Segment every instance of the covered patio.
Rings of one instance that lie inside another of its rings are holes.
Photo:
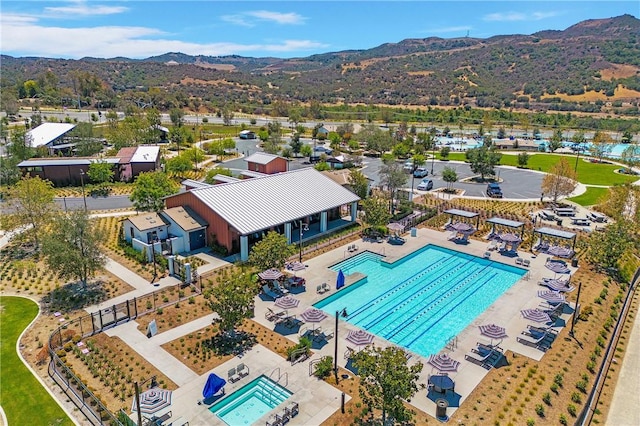
[[[488,238],[488,240],[499,234],[496,231],[496,226],[500,227],[504,227],[509,228],[513,230],[517,233],[519,229],[519,234],[521,241],[524,233],[524,222],[515,221],[495,216],[485,221],[491,224],[492,228]],[[508,232],[513,232],[512,230]]]
[[[475,218],[475,228],[478,229],[479,223],[480,214],[478,213],[463,210],[459,209],[449,209],[444,211],[444,213],[450,215],[449,225],[453,221],[453,217],[462,218],[467,220],[461,220],[464,222],[470,222]]]
[[[572,232],[546,227],[542,227],[534,230],[534,239],[537,233],[539,236],[537,241],[534,245],[533,248],[541,252],[544,252],[555,256],[567,258],[573,257],[578,234]],[[556,244],[549,244],[549,241],[545,240],[545,236],[549,239],[558,239],[571,241],[570,243],[564,246],[560,246]]]

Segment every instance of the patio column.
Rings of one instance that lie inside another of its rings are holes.
[[[357,201],[355,201],[351,203],[351,221],[354,222],[356,221],[357,217],[357,205],[358,205]]]
[[[288,245],[289,243],[290,245],[292,241],[291,236],[292,225],[291,222],[288,222],[284,224],[284,235],[286,236]]]
[[[320,233],[323,233],[327,231],[327,211],[322,211],[320,215]]]
[[[243,235],[241,236],[240,237],[240,249],[241,261],[248,261],[249,249],[248,236],[244,235]]]

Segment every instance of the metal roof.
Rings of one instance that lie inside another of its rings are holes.
[[[468,218],[473,218],[477,217],[480,213],[476,213],[458,209],[449,209],[444,211],[445,214],[449,214]]]
[[[258,172],[254,171],[244,170],[239,173],[243,176],[251,178],[262,177],[268,176],[268,174]]]
[[[17,165],[18,167],[59,166],[86,165],[97,162],[103,162],[111,164],[118,164],[121,159],[113,157],[101,158],[64,158],[56,157],[52,158],[32,159],[23,161]]]
[[[523,226],[524,224],[523,222],[515,221],[502,218],[498,217],[493,217],[487,220],[486,221],[486,222],[494,224],[501,225],[514,228],[518,228]]]
[[[242,235],[246,235],[299,219],[333,208],[359,200],[359,197],[311,167],[282,173],[216,185],[208,188],[195,189],[190,192],[219,215]]]
[[[552,228],[546,227],[543,227],[535,229],[535,232],[538,233],[555,237],[567,239],[571,239],[575,238],[576,234],[572,232],[560,230]]]
[[[74,128],[77,124],[67,123],[44,123],[26,133],[30,139],[31,145],[33,147],[37,147],[45,145],[53,141]]]
[[[278,158],[284,158],[277,155],[265,153],[266,152],[256,152],[245,158],[245,161],[254,163],[259,164],[265,165]]]
[[[216,174],[213,178],[214,181],[222,183],[227,183],[240,181],[242,179],[240,179],[230,176],[220,174]]]
[[[211,186],[213,186],[205,182],[203,182],[191,179],[186,179],[181,182],[181,185],[188,186],[194,188],[203,188]]]
[[[160,151],[160,147],[156,146],[142,145],[143,146],[138,146],[130,161],[132,163],[141,163],[156,162]]]
[[[207,226],[207,223],[191,209],[186,206],[177,206],[179,207],[170,208],[162,211],[161,214],[167,216],[181,228],[186,231],[191,231],[203,228]]]

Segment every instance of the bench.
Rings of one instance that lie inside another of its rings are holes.
[[[554,209],[555,214],[559,216],[574,216],[575,214],[575,210],[572,208],[558,208]]]

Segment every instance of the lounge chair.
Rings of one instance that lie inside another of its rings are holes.
[[[353,244],[352,247],[352,251],[354,252],[359,250],[359,247],[355,244]]]
[[[263,293],[274,300],[282,296],[282,295],[273,291],[269,286],[265,284],[262,288],[263,289]]]
[[[275,312],[271,309],[267,307],[267,311],[265,314],[265,318],[270,321],[276,321],[281,318],[286,314],[286,311]]]
[[[228,381],[232,383],[236,382],[236,381],[240,380],[241,377],[237,374],[236,368],[235,367],[228,370]]]
[[[161,425],[172,417],[172,411],[169,411],[158,417],[154,415],[149,420],[149,424],[156,426],[163,426]]]
[[[487,248],[488,251],[492,251],[497,249],[498,244],[496,240],[491,240]]]
[[[503,242],[498,245],[498,251],[501,252],[505,251],[506,249],[507,243],[505,242]]]
[[[453,231],[447,236],[447,240],[453,240],[457,238],[458,231]]]
[[[530,260],[528,259],[524,259],[522,263],[523,266],[528,267],[530,266]]]
[[[352,356],[356,354],[358,352],[356,350],[348,346],[344,353],[344,357],[345,359],[349,359],[353,357]]]
[[[483,256],[485,259],[489,259],[491,257],[491,253],[488,251],[486,251]]]
[[[289,290],[285,288],[281,287],[279,282],[275,280],[273,280],[272,283],[275,290],[277,292],[283,295],[289,294]]]
[[[482,367],[488,370],[492,367],[489,361],[493,354],[493,350],[485,351],[487,352],[476,349],[472,349],[469,353],[465,354],[465,360],[466,360]]]
[[[299,406],[297,402],[292,402],[288,404],[286,408],[289,410],[291,417],[294,417],[298,415],[299,411]]]
[[[330,286],[326,283],[322,283],[321,286],[322,289],[322,293],[327,292],[331,290]]]
[[[244,363],[240,363],[236,368],[236,372],[239,376],[240,378],[245,377],[249,375],[249,369]]]
[[[317,293],[321,294],[325,292],[325,289],[324,289],[322,284],[318,285],[317,286]]]
[[[518,265],[523,265],[523,259],[521,257],[517,257],[515,261],[515,264]]]
[[[525,334],[520,335],[516,339],[517,341],[527,346],[533,347],[542,351],[545,352],[551,347],[551,345],[555,339],[555,334],[546,331],[541,334],[532,334],[530,331]]]
[[[266,426],[278,426],[282,425],[280,418],[277,415],[273,414],[266,420]]]

